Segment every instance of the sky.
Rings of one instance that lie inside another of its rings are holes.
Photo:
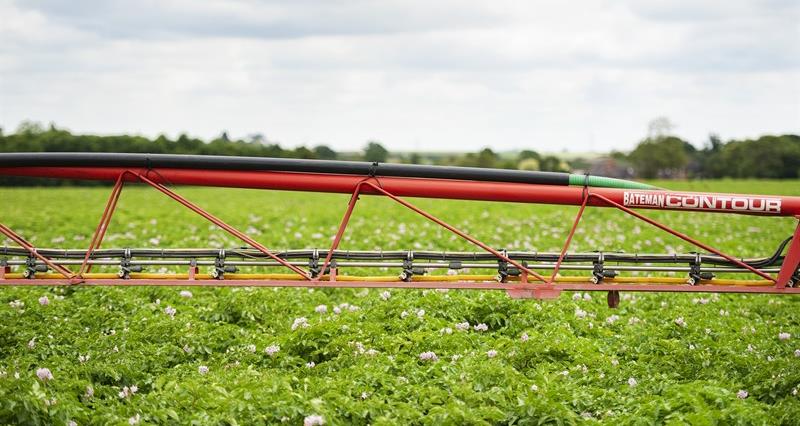
[[[338,150],[357,150],[373,139],[397,151],[462,151],[483,149],[589,152],[632,149],[646,134],[650,120],[665,116],[676,126],[673,132],[700,147],[712,132],[726,140],[784,133],[800,133],[800,2],[795,0],[729,1],[664,0],[497,1],[182,0],[100,1],[0,0],[0,126],[8,134],[24,120],[52,123],[77,133],[167,135],[174,138],[181,133],[210,140],[225,131],[234,138],[259,134],[286,147],[326,144]]]

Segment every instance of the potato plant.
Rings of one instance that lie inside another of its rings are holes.
[[[797,315],[800,300],[790,296],[624,294],[619,310],[607,308],[604,293],[565,293],[556,301],[512,300],[500,291],[452,291],[234,288],[95,287],[0,287],[0,424],[369,424],[795,424],[800,416],[800,328]],[[177,187],[177,191],[272,248],[327,248],[345,207],[345,195]],[[85,248],[109,193],[108,188],[4,188],[0,190],[0,221],[41,247]],[[511,250],[558,250],[577,208],[549,206],[413,199],[414,203],[496,247]],[[126,187],[103,247],[239,247],[241,243],[151,189]],[[366,196],[360,201],[341,248],[474,250],[470,245],[386,199]],[[738,256],[767,256],[797,225],[793,219],[659,212],[645,213]],[[690,245],[611,209],[590,209],[576,235],[573,249],[639,252],[690,252]],[[797,194],[797,182],[715,181],[686,183],[658,182],[669,188],[752,193]]]

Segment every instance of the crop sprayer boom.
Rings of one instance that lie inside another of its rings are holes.
[[[800,227],[767,257],[745,259],[729,255],[643,215],[641,209],[738,214],[800,218],[800,197],[670,191],[627,180],[563,173],[359,162],[213,156],[93,153],[0,153],[0,175],[26,177],[90,180],[113,182],[111,194],[87,250],[39,249],[0,222],[0,231],[17,246],[0,248],[0,285],[130,285],[444,288],[505,290],[513,297],[555,298],[563,291],[607,291],[609,306],[617,306],[620,291],[709,292],[800,294]],[[330,248],[273,251],[171,190],[167,185],[191,185],[342,193],[352,194]],[[410,203],[404,197],[416,197],[570,205],[580,207],[560,252],[508,251],[492,247]],[[126,182],[146,184],[240,239],[246,247],[226,249],[99,248]],[[338,248],[360,195],[384,196],[439,225],[484,251],[480,252],[391,251],[346,251]],[[567,251],[587,207],[615,208],[696,246],[702,253],[674,254],[576,253]],[[350,268],[396,269],[399,274],[388,276],[345,275],[341,272]],[[185,267],[186,273],[150,273],[147,267]],[[259,273],[254,271],[278,267],[287,269],[284,273]],[[717,274],[744,274],[746,279],[720,278]],[[91,267],[116,268],[116,272],[91,272]],[[463,270],[492,271],[484,274],[464,275]],[[580,275],[560,275],[564,271],[584,272]],[[200,267],[208,267],[209,273],[200,273]],[[677,276],[652,275],[667,272]],[[446,269],[448,274],[434,273]]]

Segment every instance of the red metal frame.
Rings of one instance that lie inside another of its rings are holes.
[[[593,194],[590,195],[598,198],[628,214],[648,223],[654,226],[696,246],[722,257],[738,266],[746,269],[768,280],[777,281],[769,275],[756,269],[736,258],[726,254],[684,234],[674,230],[652,219],[642,215],[607,198],[601,195]]]
[[[309,274],[276,255],[264,246],[248,236],[244,233],[229,225],[220,219],[165,187],[161,184],[153,181],[138,173],[137,177],[144,182],[191,210],[253,247],[265,254],[282,265],[288,268],[305,279],[310,279]]]
[[[406,201],[399,198],[386,191],[379,186],[369,182],[364,183],[382,194],[397,202],[429,220],[434,222],[462,238],[483,249],[489,252],[498,258],[513,265],[526,274],[532,275],[536,278],[542,281],[547,281],[544,277],[519,263],[511,259],[477,239],[428,213]]]
[[[770,281],[776,282],[776,280],[769,275],[733,257],[715,249],[705,244],[656,221],[640,214],[600,195],[594,194],[587,190],[584,200],[574,221],[559,257],[551,277],[551,281],[555,278],[585,209],[587,201],[592,197],[598,198],[632,216],[686,241],[696,246],[718,255],[735,264],[740,267],[744,268]]]
[[[460,237],[485,250],[494,255],[500,259],[509,263],[520,269],[523,273],[524,282],[527,282],[527,275],[532,275],[542,281],[547,281],[544,277],[524,266],[462,231],[415,206],[383,190],[380,186],[369,181],[369,179],[364,179],[356,185],[344,215],[335,235],[332,244],[324,261],[321,271],[324,273],[330,264],[333,253],[338,247],[351,217],[363,186],[368,186],[420,215],[454,233]]]
[[[54,263],[48,258],[38,253],[33,245],[27,241],[22,237],[6,226],[0,223],[0,232],[18,244],[23,248],[28,251],[31,255],[44,262],[47,266],[68,278],[68,279],[73,276],[72,272],[60,265]]]
[[[800,294],[800,288],[779,288],[775,286],[757,286],[707,285],[629,284],[558,283],[545,285],[528,283],[468,282],[432,282],[424,281],[406,282],[402,281],[382,282],[360,281],[334,281],[272,280],[244,280],[228,279],[222,280],[202,279],[186,280],[182,279],[138,280],[104,279],[89,279],[79,285],[84,286],[199,286],[232,287],[253,287],[370,288],[423,289],[503,290],[524,298],[550,298],[557,297],[561,291],[576,291],[587,292],[598,291],[663,292],[686,293],[709,293],[788,294]],[[0,280],[0,285],[17,286],[53,286],[72,285],[71,281],[64,279],[31,280],[21,279]]]
[[[57,271],[69,279],[71,284],[85,283],[84,274],[89,272],[91,266],[89,262],[92,254],[101,244],[118,202],[126,177],[135,177],[140,181],[149,185],[233,235],[270,257],[282,265],[288,268],[305,279],[310,279],[306,272],[276,255],[268,249],[242,232],[233,227],[160,184],[153,181],[141,173],[125,170],[118,177],[100,220],[96,228],[79,271],[75,273],[64,267],[54,263],[48,258],[36,252],[35,247],[26,241],[12,230],[0,223],[0,231],[24,248],[51,268]]]
[[[584,200],[584,188],[579,186],[567,186],[513,183],[394,177],[380,177],[380,188],[398,197],[412,197],[571,205],[579,206]],[[356,186],[364,180],[364,176],[286,172],[174,169],[158,169],[157,175],[150,176],[152,180],[161,184],[231,187],[353,194]],[[0,168],[0,175],[46,177],[66,179],[115,181],[120,175],[130,169],[109,167],[76,167],[70,168],[38,167],[22,168]],[[748,214],[767,216],[800,216],[800,197],[784,196],[768,196],[781,202],[781,212],[750,212],[732,209],[715,210],[675,206],[636,206],[637,209],[645,209]],[[625,205],[625,193],[647,194],[655,196],[672,195],[705,196],[730,199],[734,197],[746,199],[764,197],[756,195],[636,190],[591,187],[592,193],[605,197],[621,205]],[[599,198],[591,197],[586,206],[611,207]],[[380,192],[371,187],[364,187],[360,193],[374,195]],[[136,176],[127,176],[126,181],[137,181]],[[144,168],[140,174],[152,172]]]
[[[65,276],[66,280],[46,280],[47,285],[71,284],[98,285],[134,285],[306,286],[367,287],[501,289],[516,297],[553,297],[563,290],[597,291],[731,292],[740,293],[800,293],[800,288],[785,287],[800,264],[800,223],[797,228],[777,279],[731,256],[643,215],[622,204],[623,190],[607,188],[569,187],[507,183],[377,177],[272,172],[202,171],[202,177],[197,170],[167,169],[137,171],[114,168],[26,168],[22,169],[0,169],[1,174],[113,180],[115,184],[80,268],[77,274],[37,253],[35,247],[1,223],[0,231],[53,269]],[[521,270],[521,283],[425,282],[360,282],[336,281],[336,271],[331,269],[328,282],[312,279],[308,273],[284,260],[250,237],[164,186],[166,182],[178,184],[199,184],[213,186],[253,187],[325,192],[349,192],[351,196],[339,227],[323,264],[322,273],[330,266],[333,250],[337,249],[361,194],[383,195]],[[195,279],[197,266],[190,268],[190,280],[125,280],[82,279],[90,269],[91,254],[101,245],[125,182],[145,183],[255,248],[302,277],[300,281],[207,280]],[[647,285],[558,283],[555,279],[587,206],[613,207],[705,250],[723,257],[733,263],[775,283],[774,287]],[[571,227],[551,276],[547,278],[517,262],[475,238],[401,198],[402,195],[443,198],[473,199],[579,205],[579,209]],[[800,197],[779,197],[784,208],[780,215],[800,210]],[[8,280],[0,272],[0,285],[42,285],[36,280]],[[534,284],[528,282],[529,275],[542,283]]]

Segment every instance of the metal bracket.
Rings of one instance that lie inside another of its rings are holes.
[[[131,261],[132,257],[130,249],[126,248],[120,263],[120,268],[118,272],[119,277],[126,280],[130,279],[130,275],[133,271],[135,273],[142,272],[144,268],[140,265],[131,265]]]
[[[590,281],[594,284],[598,284],[603,281],[604,275],[604,256],[602,252],[600,252],[597,259],[593,262],[592,278],[591,276]]]
[[[405,282],[410,282],[415,272],[413,266],[413,257],[414,259],[413,251],[409,250],[406,257],[403,261],[403,269],[399,276],[399,279]]]
[[[450,261],[448,265],[448,269],[451,270],[457,271],[461,269],[462,269],[462,262],[459,260],[455,260],[457,261]]]
[[[10,266],[9,268],[8,263],[7,259],[3,258],[4,259],[0,259],[0,280],[1,280],[5,279],[5,275],[9,273],[10,273]]]
[[[593,265],[592,276],[589,280],[594,284],[599,284],[606,278],[614,278],[619,274],[613,270],[606,270],[604,267],[604,254],[602,251],[598,253],[598,258],[593,261]]]
[[[46,273],[48,269],[47,265],[43,265],[37,264],[35,255],[29,255],[26,259],[26,267],[23,271],[23,277],[27,279],[34,279],[37,272]]]
[[[226,253],[224,249],[220,249],[220,250],[216,258],[214,267],[211,271],[212,278],[219,280],[223,280],[226,273],[235,273],[239,270],[234,266],[226,266],[225,261]]]
[[[799,267],[792,276],[787,283],[786,287],[794,287],[798,286],[799,283],[800,285],[800,267]]]
[[[519,276],[521,273],[520,268],[513,266],[509,267],[509,262],[501,258],[498,261],[498,272],[495,278],[497,282],[504,283],[508,282],[508,277],[513,276]],[[506,258],[508,257],[507,250],[503,249],[499,251],[502,256]],[[527,263],[523,261],[521,265],[523,268],[527,268]]]
[[[322,275],[330,274],[332,268],[335,268],[336,266],[335,260],[331,259],[328,263],[323,272],[320,262],[320,257],[318,249],[314,249],[308,263],[309,271],[311,278],[317,278]]]
[[[700,253],[695,253],[695,259],[689,264],[690,268],[688,280],[687,279],[688,284],[693,286],[699,284],[703,280],[709,280],[714,278],[714,274],[710,272],[701,272],[701,257]]]
[[[199,269],[197,265],[197,259],[193,258],[190,261],[190,265],[188,271],[188,279],[191,280],[195,280],[199,272]]]
[[[508,262],[504,261],[506,260],[501,258],[497,260],[497,276],[494,277],[495,280],[500,283],[504,283],[508,282],[508,277],[512,274],[508,267]],[[508,252],[506,249],[502,249],[498,252],[504,257],[508,257]],[[519,270],[517,270],[517,274],[519,274]]]
[[[326,273],[328,273],[330,282],[331,281],[336,281],[337,273],[337,259],[333,259],[328,263],[328,267],[326,269]]]
[[[315,248],[312,253],[312,255],[309,259],[308,268],[309,266],[309,274],[312,278],[316,278],[320,275],[319,256],[319,251]]]

